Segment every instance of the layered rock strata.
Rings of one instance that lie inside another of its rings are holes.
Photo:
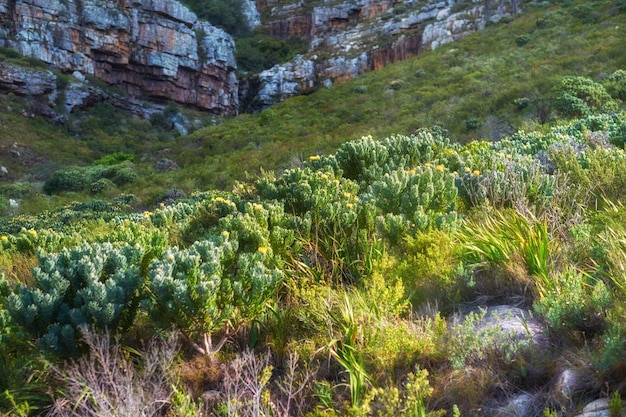
[[[305,1],[257,0],[257,7],[270,18],[264,23],[272,35],[283,38],[298,37],[309,40],[309,51],[288,63],[275,66],[248,79],[243,86],[243,105],[257,110],[317,86],[328,86],[356,77],[364,72],[381,69],[385,66],[411,58],[422,52],[456,40],[468,34],[483,28],[488,21],[496,21],[519,10],[519,0],[465,1],[461,3],[454,1],[382,0],[324,1],[310,3]]]
[[[173,101],[221,115],[236,113],[238,108],[238,82],[235,74],[234,41],[226,32],[199,20],[194,13],[176,1],[168,0],[0,0],[0,45],[12,48],[24,55],[39,59],[65,72],[78,72],[92,75],[122,89],[133,99],[161,101]]]

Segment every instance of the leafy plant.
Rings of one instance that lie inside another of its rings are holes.
[[[85,243],[70,249],[65,249],[57,254],[38,254],[40,266],[32,270],[34,287],[19,284],[6,300],[6,307],[14,321],[38,339],[39,345],[45,350],[63,355],[76,355],[80,349],[78,337],[79,329],[116,331],[126,329],[132,324],[139,305],[140,287],[143,282],[140,275],[140,268],[143,252],[138,246]]]
[[[569,76],[563,78],[559,84],[555,87],[555,106],[564,115],[570,117],[584,117],[596,112],[616,110],[617,106],[602,85],[584,77],[579,77]]]
[[[550,239],[546,225],[532,219],[528,219],[517,213],[510,211],[507,215],[499,211],[490,212],[490,217],[479,223],[467,223],[461,232],[459,237],[469,259],[475,266],[500,267],[513,264],[519,260],[521,260],[534,285],[535,295],[539,298],[543,298],[550,292],[555,290],[555,284],[550,275],[552,270],[551,249]]]

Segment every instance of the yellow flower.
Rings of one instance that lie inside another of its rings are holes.
[[[320,160],[320,156],[318,155],[313,155],[309,157],[309,161],[316,161]]]
[[[456,177],[457,175],[458,177],[458,172],[457,171],[453,171],[451,174]]]
[[[351,209],[354,208],[354,204],[350,203],[348,203],[347,202],[346,207]]]
[[[471,171],[472,170],[468,167],[467,166],[464,170],[465,173],[470,173]]]
[[[259,211],[264,207],[260,204],[254,203],[253,206],[253,210],[255,211]]]
[[[8,241],[8,237],[3,235],[0,239],[1,239],[2,242],[6,242]]]
[[[340,184],[340,180],[336,179],[332,181],[336,184]]]
[[[223,202],[228,205],[232,204],[230,203],[232,202],[228,199],[224,199]]]
[[[231,232],[226,231],[222,231],[221,234],[222,237],[227,238],[229,237],[230,233]]]
[[[437,165],[435,169],[440,172],[443,172],[444,170],[444,166],[442,165]]]
[[[512,155],[511,154],[507,154],[506,157],[506,159],[511,159],[512,157]]]
[[[472,173],[477,176],[480,175],[480,171],[478,170],[474,170]]]
[[[257,251],[262,254],[263,254],[263,255],[267,253],[268,248],[263,246],[262,246],[260,247],[259,247]]]
[[[416,174],[416,170],[415,169],[411,169],[406,172],[410,175],[414,175]]]
[[[424,164],[425,167],[429,167],[432,165],[428,162]]]
[[[162,201],[159,205],[162,209],[165,205]]]
[[[346,192],[345,191],[344,196],[347,200],[348,199],[352,196],[350,193]]]
[[[219,202],[223,202],[225,200],[221,197],[217,197],[216,196],[215,201],[219,203]]]
[[[170,261],[174,261],[175,258],[174,255],[170,254],[167,257],[167,259]]]
[[[501,157],[504,157],[506,155],[502,152],[500,152],[497,154]]]
[[[322,174],[321,177],[322,179],[326,180],[330,177],[326,174]]]

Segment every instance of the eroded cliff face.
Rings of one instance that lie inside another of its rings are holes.
[[[134,100],[172,101],[206,110],[218,115],[235,114],[238,109],[238,82],[235,74],[234,41],[226,32],[199,20],[194,13],[175,0],[0,0],[0,46],[13,48],[24,55],[37,58],[65,72],[80,74],[90,74],[122,89]],[[13,92],[19,83],[6,87]],[[8,67],[2,70],[7,76]]]
[[[242,105],[257,110],[319,85],[328,86],[353,78],[367,71],[380,69],[387,65],[411,58],[422,52],[453,41],[483,28],[488,21],[496,21],[507,15],[519,12],[521,0],[466,0],[462,2],[454,0],[437,1],[429,0],[257,0],[256,4],[265,18],[264,24],[273,36],[284,38],[295,36],[309,40],[309,51],[285,64],[278,65],[248,79],[244,84],[242,90],[245,94]]]

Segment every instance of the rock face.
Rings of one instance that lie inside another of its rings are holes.
[[[220,115],[236,113],[238,108],[238,82],[234,72],[236,68],[233,39],[223,31],[197,19],[196,15],[177,1],[171,0],[0,0],[0,46],[13,48],[24,55],[37,58],[63,71],[90,74],[122,89],[133,98],[160,101],[172,100],[181,104],[197,107]]]
[[[309,40],[309,51],[290,62],[276,66],[246,80],[242,90],[246,93],[242,97],[244,107],[259,109],[317,86],[327,86],[353,78],[367,71],[380,69],[387,65],[408,59],[422,52],[456,40],[468,34],[483,28],[488,21],[496,21],[506,15],[518,13],[521,0],[489,0],[443,1],[393,0],[312,1],[257,0],[256,5],[268,19],[263,23],[272,35],[282,38],[299,37]]]
[[[31,70],[12,65],[5,62],[0,62],[0,91],[11,92],[18,95],[29,96],[46,96],[51,94],[56,91],[56,77],[51,71],[43,71]]]

